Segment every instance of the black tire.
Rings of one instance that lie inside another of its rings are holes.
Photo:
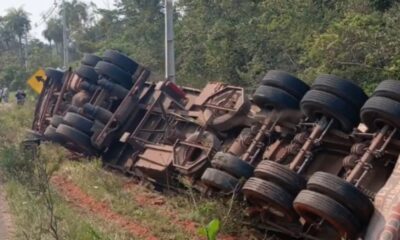
[[[329,223],[339,232],[342,237],[346,237],[350,239],[354,239],[359,233],[361,229],[361,224],[353,214],[345,207],[333,199],[320,193],[315,192],[308,190],[302,190],[299,194],[295,199],[293,203],[294,208],[299,215],[304,218],[307,222],[312,223],[319,221],[323,219]]]
[[[119,85],[105,79],[102,79],[98,81],[98,85],[109,92],[110,95],[115,96],[121,99],[125,98],[128,94],[129,92],[130,91],[125,88]]]
[[[56,133],[56,128],[52,126],[48,126],[43,134],[46,139],[47,140],[56,143],[61,144],[61,145],[65,143],[65,142],[64,138],[60,135]]]
[[[83,132],[77,129],[64,124],[60,124],[56,129],[56,133],[62,135],[64,139],[65,139],[73,144],[74,144],[74,149],[76,149],[81,152],[89,155],[93,155],[95,151],[94,150],[91,144],[91,140],[89,136]]]
[[[89,135],[93,134],[91,130],[95,122],[81,115],[76,113],[69,112],[64,116],[63,120],[66,125],[73,127]]]
[[[205,185],[221,191],[225,193],[228,193],[233,191],[236,187],[239,182],[238,179],[222,171],[215,169],[211,168],[207,168],[205,172],[203,174],[201,178],[201,180]]]
[[[368,98],[368,96],[364,93],[363,89],[353,82],[333,75],[324,74],[317,77],[317,78],[314,82],[311,87],[312,89],[317,90],[324,91],[335,95],[346,101],[346,102],[350,104],[356,109],[360,109]]]
[[[95,106],[89,103],[86,103],[83,107],[83,113],[84,115],[99,121],[103,123],[103,124],[107,124],[110,120],[113,114],[113,113],[106,109],[101,107]]]
[[[297,218],[292,206],[294,196],[278,185],[274,183],[270,182],[257,178],[252,177],[245,183],[242,189],[243,194],[245,195],[248,202],[253,205],[261,207],[265,207],[267,206],[273,209],[272,213],[280,218],[284,219],[290,222]]]
[[[375,131],[381,128],[388,123],[391,127],[400,128],[400,102],[385,97],[373,96],[368,100],[362,108],[360,113],[362,121],[369,129],[371,131]]]
[[[386,80],[382,82],[381,82],[374,91],[373,96],[375,96],[386,97],[396,101],[400,102],[400,81],[396,80]]]
[[[54,82],[58,84],[61,84],[63,81],[64,72],[53,68],[47,68],[45,71],[47,77],[51,79]]]
[[[114,64],[126,71],[132,75],[135,73],[139,65],[139,64],[127,56],[117,51],[113,50],[107,50],[104,54],[103,59],[104,57],[104,60]]]
[[[262,161],[256,168],[254,171],[254,176],[261,179],[272,182],[280,186],[281,186],[294,196],[299,192],[306,187],[306,180],[301,176],[296,173],[285,166],[281,164],[271,161]]]
[[[295,109],[299,109],[299,101],[295,97],[291,95],[287,92],[281,89],[275,87],[267,86],[259,86],[253,95],[253,102],[259,106],[259,107],[274,110]]]
[[[342,179],[334,175],[328,173],[322,172],[317,172],[312,175],[307,184],[307,189],[323,194],[330,197],[349,209],[358,219],[362,224],[367,224],[372,215],[374,208],[373,204],[366,195],[359,191],[356,187]]]
[[[214,168],[222,170],[238,178],[249,178],[253,175],[254,167],[248,163],[242,160],[238,157],[228,153],[221,152],[217,152],[214,157],[211,163],[211,164]]]
[[[88,82],[94,84],[96,84],[99,78],[99,77],[94,68],[90,66],[81,65],[75,72],[76,74]]]
[[[261,82],[263,85],[275,87],[279,88],[286,91],[287,92],[298,99],[300,101],[305,94],[310,88],[308,85],[301,80],[293,76],[286,72],[278,70],[270,70],[264,77]]]
[[[132,87],[133,83],[131,75],[117,66],[111,63],[103,61],[99,61],[95,68],[95,69],[98,74],[103,76],[107,78],[116,83],[117,83],[126,88],[129,89]]]
[[[102,58],[93,54],[84,54],[84,56],[82,60],[81,61],[82,64],[88,66],[95,67],[98,62],[103,60],[102,59]]]
[[[306,94],[301,101],[300,106],[304,114],[312,120],[317,120],[323,116],[335,119],[337,124],[336,127],[339,127],[342,131],[347,132],[351,132],[355,126],[359,123],[359,109],[356,109],[337,96],[327,92],[316,90],[309,90]]]
[[[63,123],[63,117],[59,115],[53,115],[50,121],[50,125],[56,128],[61,124]]]

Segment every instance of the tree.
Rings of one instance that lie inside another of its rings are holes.
[[[61,54],[62,50],[61,52],[63,41],[63,29],[62,24],[60,19],[52,18],[47,22],[47,26],[45,30],[43,31],[43,35],[52,47],[52,42],[54,42],[57,53]]]
[[[6,15],[4,18],[6,22],[6,29],[9,29],[13,35],[14,34],[17,37],[19,45],[19,54],[21,62],[22,63],[24,63],[23,46],[23,45],[22,41],[23,37],[27,37],[27,35],[31,28],[30,20],[28,16],[28,13],[21,8],[15,9],[17,8],[13,8],[8,10]]]

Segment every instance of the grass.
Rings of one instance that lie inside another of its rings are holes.
[[[22,153],[20,144],[25,135],[24,130],[30,127],[34,106],[29,101],[25,107],[0,108],[0,168],[5,179],[5,187],[10,208],[13,214],[16,227],[15,239],[100,239],[123,240],[134,239],[118,226],[111,224],[105,220],[88,214],[73,207],[49,185],[49,178],[54,174],[66,176],[84,191],[98,201],[107,204],[114,212],[140,223],[150,229],[153,235],[161,239],[193,239],[198,236],[196,232],[188,231],[184,223],[193,221],[203,226],[215,218],[220,219],[223,224],[222,233],[239,233],[243,230],[238,222],[242,217],[239,213],[242,206],[235,202],[205,199],[195,193],[189,191],[187,195],[160,195],[144,187],[136,185],[132,188],[128,188],[131,179],[102,169],[100,161],[90,161],[83,159],[79,162],[67,161],[67,153],[62,147],[49,144],[42,144],[40,148],[40,157],[32,161],[32,155]],[[148,196],[150,200],[155,199],[161,199],[163,203],[150,205],[140,203],[137,196]]]

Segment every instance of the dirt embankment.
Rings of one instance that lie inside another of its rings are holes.
[[[129,233],[133,236],[139,237],[140,239],[157,240],[158,238],[154,236],[150,228],[126,216],[119,214],[112,210],[110,206],[103,202],[98,201],[85,192],[71,180],[64,176],[57,175],[52,177],[51,183],[63,197],[72,205],[76,208],[114,224],[119,226],[125,231]],[[193,236],[198,235],[197,230],[199,226],[197,223],[188,220],[184,221],[179,219],[178,214],[172,210],[164,207],[165,201],[164,197],[151,194],[143,193],[140,191],[135,191],[134,201],[145,208],[149,208],[155,210],[160,214],[167,217],[176,225],[183,226],[182,230]],[[229,240],[242,239],[231,236],[220,236],[220,239]],[[129,184],[124,188],[133,190],[137,187],[135,184]],[[197,236],[192,239],[199,239]]]
[[[52,184],[56,187],[58,192],[63,196],[75,207],[81,210],[85,211],[106,221],[119,226],[124,230],[135,236],[139,237],[140,239],[153,240],[157,240],[158,238],[152,235],[151,230],[137,222],[119,214],[111,210],[111,209],[107,204],[97,201],[82,190],[72,182],[66,178],[62,176],[54,176],[52,179]]]

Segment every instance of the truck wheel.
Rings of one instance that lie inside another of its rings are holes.
[[[131,75],[117,66],[111,63],[103,61],[99,61],[95,68],[95,69],[98,74],[104,76],[114,82],[117,83],[126,88],[129,89],[132,87],[133,83]]]
[[[83,153],[90,155],[94,155],[94,150],[91,144],[91,141],[89,136],[83,132],[77,129],[64,124],[60,124],[56,129],[56,133],[61,135],[70,142],[74,144],[74,149],[77,149]]]
[[[98,106],[95,106],[89,103],[86,103],[83,107],[83,114],[99,121],[103,123],[103,124],[107,124],[110,120],[113,114],[113,113],[106,109]]]
[[[64,72],[61,71],[53,68],[47,68],[45,71],[47,77],[50,78],[51,78],[52,81],[58,84],[62,84],[63,80]]]
[[[355,83],[349,80],[343,79],[339,77],[332,75],[325,74],[317,77],[317,78],[312,85],[310,89],[318,90],[330,93],[335,95],[344,100],[351,105],[356,109],[360,109],[365,102],[369,98],[364,92],[361,87],[360,87]]]
[[[358,234],[361,229],[361,224],[353,214],[345,207],[331,198],[320,193],[315,192],[308,190],[302,190],[299,194],[295,199],[293,204],[294,208],[298,214],[302,217],[309,223],[318,223],[322,219],[326,221],[334,227],[342,237],[344,237],[347,239],[354,239]]]
[[[236,187],[238,183],[238,179],[230,175],[229,174],[219,170],[211,168],[207,168],[205,172],[203,174],[201,178],[201,180],[205,185],[221,191],[225,193],[228,193],[233,191]]]
[[[50,125],[56,128],[61,124],[63,123],[63,117],[59,115],[53,115],[50,121]]]
[[[248,178],[252,176],[253,175],[254,167],[248,163],[242,160],[238,157],[230,154],[228,153],[221,152],[217,152],[211,162],[211,164],[214,168],[222,170],[238,178]]]
[[[295,109],[299,109],[299,101],[293,96],[287,92],[281,89],[275,87],[269,86],[265,86],[261,85],[263,86],[258,87],[253,95],[253,100],[255,104],[262,108],[273,110]]]
[[[310,88],[308,85],[301,80],[293,76],[286,72],[278,70],[270,70],[264,77],[261,82],[263,85],[275,87],[284,90],[293,96],[299,101],[300,101],[305,94]]]
[[[250,204],[264,208],[268,208],[269,211],[276,216],[287,221],[291,222],[296,219],[296,214],[293,209],[292,204],[294,198],[293,195],[288,192],[277,184],[263,180],[258,178],[252,177],[245,183],[242,189],[243,194],[246,196],[246,200],[250,202]]]
[[[132,75],[135,73],[139,65],[133,60],[127,56],[117,51],[113,50],[107,50],[104,54],[103,59],[104,57],[104,60],[114,64],[126,71]]]
[[[103,60],[102,59],[102,58],[93,54],[84,54],[84,56],[82,60],[81,59],[81,64],[92,67],[95,67],[98,62]]]
[[[98,74],[96,72],[93,67],[89,66],[81,65],[75,72],[76,74],[88,82],[94,84],[96,84],[99,78]]]
[[[65,141],[63,137],[56,133],[56,128],[53,126],[48,126],[45,131],[44,133],[44,137],[48,140],[52,142],[57,143],[62,145]]]
[[[396,80],[386,80],[382,82],[381,82],[374,91],[373,94],[374,98],[376,96],[389,98],[396,101],[400,102],[400,81]]]
[[[306,182],[304,178],[283,165],[272,161],[262,161],[256,168],[254,171],[254,176],[261,179],[272,182],[282,187],[295,196],[299,192],[306,187]]]
[[[328,173],[322,172],[317,172],[312,175],[307,184],[307,189],[323,194],[333,199],[339,203],[346,207],[359,219],[362,224],[367,224],[373,212],[374,208],[372,203],[369,198],[359,191],[356,187],[342,179],[334,175]]]
[[[355,126],[359,123],[359,109],[354,108],[339,97],[330,93],[318,90],[309,90],[306,94],[301,101],[300,105],[302,110],[304,114],[312,120],[317,120],[324,116],[329,118],[333,118],[336,122],[338,128],[345,132],[351,132]]]
[[[382,126],[387,124],[391,126],[396,128],[400,128],[400,121],[399,123],[400,115],[400,102],[390,99],[385,97],[373,96],[364,105],[361,110],[361,116],[362,122],[366,124],[366,125],[371,131],[375,131],[381,128]]]
[[[64,122],[63,123],[67,125],[75,128],[89,135],[91,135],[92,134],[91,129],[93,127],[94,123],[93,121],[81,115],[76,113],[69,112],[64,116],[63,120]]]

